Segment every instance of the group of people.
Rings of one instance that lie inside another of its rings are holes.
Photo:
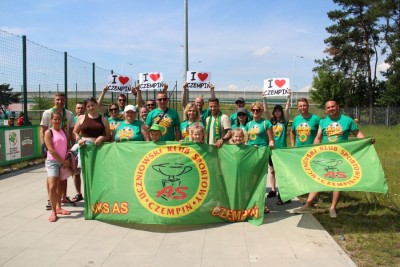
[[[44,112],[41,124],[42,142],[49,149],[46,160],[47,174],[47,183],[49,198],[46,208],[53,210],[48,221],[53,222],[57,220],[59,215],[70,215],[69,211],[62,209],[61,204],[70,204],[83,200],[81,189],[81,179],[79,175],[75,175],[74,180],[77,194],[71,201],[66,194],[66,179],[63,174],[69,166],[69,162],[64,159],[69,147],[76,143],[82,146],[89,144],[100,145],[104,142],[145,141],[187,141],[203,143],[214,145],[219,148],[225,144],[245,144],[255,147],[268,146],[272,148],[282,148],[287,146],[287,140],[290,101],[290,93],[287,98],[285,109],[280,105],[275,105],[270,114],[266,96],[262,96],[262,102],[256,101],[250,105],[250,111],[246,110],[246,104],[244,99],[240,97],[236,100],[236,110],[230,117],[221,111],[219,99],[215,97],[214,85],[210,85],[211,96],[208,100],[208,108],[204,108],[205,104],[202,96],[196,97],[194,102],[188,103],[187,98],[188,84],[184,83],[182,92],[183,116],[182,124],[177,111],[168,107],[168,86],[164,84],[164,90],[157,92],[155,100],[143,101],[140,86],[132,87],[132,92],[136,97],[138,105],[128,105],[125,94],[120,94],[117,98],[117,102],[109,105],[108,110],[108,117],[100,115],[99,108],[107,91],[106,86],[98,100],[93,97],[89,98],[82,103],[76,103],[76,116],[64,108],[65,98],[64,93],[56,93],[54,100],[54,107]],[[357,125],[351,118],[341,114],[338,103],[333,100],[326,101],[326,112],[328,116],[322,119],[313,114],[309,113],[309,105],[307,99],[301,98],[296,101],[300,114],[294,118],[290,132],[290,142],[293,147],[298,146],[347,140],[351,132],[358,138],[364,137]],[[275,180],[275,171],[270,157],[269,162],[269,176],[271,191],[267,193],[268,198],[278,196],[277,204],[284,204],[279,197]],[[293,212],[300,213],[311,212],[313,203],[318,193],[310,193],[306,204]],[[336,217],[336,205],[339,200],[340,192],[334,192],[331,207],[329,213],[331,217]],[[264,211],[268,214],[269,210],[267,206]],[[331,130],[333,122],[336,130]],[[266,119],[262,118],[265,113]]]

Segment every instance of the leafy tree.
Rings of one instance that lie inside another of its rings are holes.
[[[21,94],[20,92],[16,93],[14,93],[12,92],[13,88],[10,88],[10,84],[3,84],[1,85],[0,86],[0,108],[3,113],[6,117],[7,119],[7,115],[5,111],[5,107],[13,103],[19,103]]]

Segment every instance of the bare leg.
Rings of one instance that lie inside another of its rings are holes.
[[[332,201],[331,205],[330,210],[336,210],[337,203],[339,202],[340,196],[340,191],[333,191]]]
[[[49,199],[51,203],[51,211],[52,209],[51,215],[49,219],[50,222],[55,222],[57,219],[57,205],[59,205],[59,200],[58,202],[59,197],[58,194],[59,178],[57,177],[49,177],[47,178],[47,182],[49,193]]]
[[[65,199],[67,195],[67,181],[68,179],[64,180],[60,180],[60,199]]]
[[[75,175],[74,178],[74,182],[77,194],[82,194],[81,191],[81,178],[80,173],[79,175]]]
[[[269,176],[269,179],[271,187],[271,191],[277,192],[276,191],[276,185],[275,172],[273,167],[271,166],[268,167],[269,173],[268,171]]]
[[[71,212],[63,209],[61,207],[61,203],[62,195],[63,193],[65,197],[66,196],[65,191],[66,193],[66,188],[67,180],[60,180],[60,182],[58,184],[58,192],[57,199],[56,210],[56,214],[69,215],[71,214]]]
[[[320,193],[316,192],[312,192],[310,193],[309,194],[307,200],[304,206],[307,207],[311,207],[313,206],[313,202],[318,195]]]

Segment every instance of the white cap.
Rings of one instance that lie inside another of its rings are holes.
[[[131,105],[127,105],[126,107],[125,105],[124,112],[131,111],[136,112],[136,106]]]

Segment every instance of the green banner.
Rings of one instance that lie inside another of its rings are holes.
[[[270,148],[255,148],[243,145],[225,145],[220,149],[205,144],[170,142],[125,142],[123,143],[110,143],[97,147],[88,145],[81,148],[82,169],[85,187],[85,219],[91,219],[149,224],[205,224],[209,223],[247,221],[257,225],[262,224],[264,215],[266,175]]]
[[[333,191],[358,191],[382,193],[387,193],[388,189],[382,166],[370,138],[363,138],[350,141],[328,144],[313,145],[295,148],[277,149],[272,152],[272,159],[274,167],[276,173],[276,177],[282,201],[285,201],[297,196],[310,192]]]

